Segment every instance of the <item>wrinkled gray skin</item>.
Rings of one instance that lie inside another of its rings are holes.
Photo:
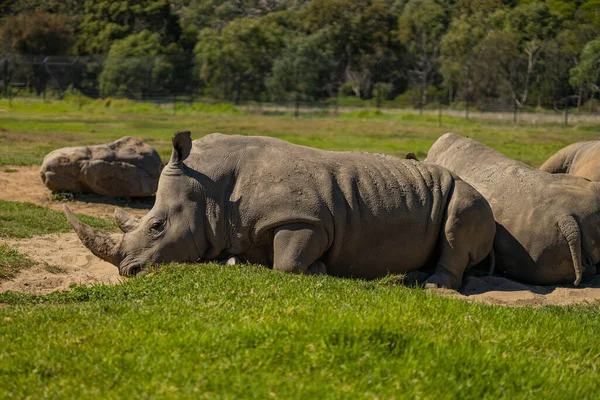
[[[539,169],[553,174],[562,173],[583,177],[596,182],[600,181],[600,141],[587,141],[572,144],[562,149],[546,161]]]
[[[391,273],[402,273],[423,267],[430,261],[436,268],[428,280],[429,285],[454,288],[459,286],[465,269],[485,259],[492,247],[495,225],[490,207],[479,193],[445,169],[434,165],[368,153],[331,152],[295,145],[275,138],[234,136],[212,134],[192,142],[188,131],[174,135],[172,159],[162,172],[154,208],[139,221],[118,210],[115,216],[125,234],[111,236],[94,231],[65,209],[70,222],[84,244],[96,255],[118,266],[122,275],[137,274],[145,264],[175,261],[222,260],[230,256],[283,271],[299,273],[325,273],[342,277],[375,278]],[[237,259],[229,257],[228,264]]]
[[[494,247],[496,256],[496,269],[510,277],[532,284],[557,284],[571,282],[578,284],[582,276],[596,274],[596,265],[600,260],[600,184],[582,178],[562,174],[552,175],[511,159],[479,142],[448,133],[436,141],[430,150],[426,161],[438,164],[451,170],[475,188],[487,199],[493,210],[497,225]]]

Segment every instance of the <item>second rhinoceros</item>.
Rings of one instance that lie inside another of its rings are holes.
[[[584,275],[596,274],[596,264],[600,262],[600,184],[583,178],[563,174],[552,175],[511,159],[479,142],[448,133],[437,140],[431,148],[426,160],[448,168],[474,187],[489,201],[498,225],[494,247],[498,271],[510,277],[532,284],[556,284],[574,282],[576,286]]]
[[[95,231],[80,221],[65,207],[68,219],[84,244],[96,255],[118,266],[121,275],[135,275],[147,264],[173,261],[191,262],[236,256],[247,262],[266,265],[277,270],[300,273],[322,272],[341,277],[372,278],[419,269],[430,262],[437,267],[427,282],[432,285],[454,288],[459,286],[465,269],[484,260],[491,251],[495,229],[492,211],[483,197],[470,186],[442,167],[375,154],[325,151],[292,144],[275,138],[234,136],[215,134],[208,135],[192,143],[189,131],[174,135],[172,157],[162,172],[154,208],[139,222],[119,210],[116,215],[124,233],[111,235]]]

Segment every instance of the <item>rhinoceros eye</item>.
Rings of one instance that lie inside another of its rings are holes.
[[[151,224],[150,229],[150,231],[154,234],[160,233],[161,232],[164,230],[164,222],[162,221],[155,221]]]

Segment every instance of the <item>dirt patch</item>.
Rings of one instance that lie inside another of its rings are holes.
[[[435,290],[440,295],[493,305],[516,306],[544,306],[551,305],[556,306],[585,305],[598,304],[600,300],[600,274],[590,279],[585,281],[576,287],[572,285],[556,286],[545,286],[527,285],[501,277],[493,276],[477,277],[473,276],[465,278],[460,292],[449,290]]]
[[[68,290],[71,284],[87,285],[100,284],[117,284],[121,282],[121,278],[116,267],[96,257],[86,248],[81,243],[75,233],[64,233],[38,236],[27,239],[2,239],[1,241],[15,248],[39,264],[34,267],[20,272],[12,279],[5,281],[0,280],[0,293],[8,290],[27,293],[46,294],[58,290]]]
[[[0,200],[28,202],[40,205],[62,212],[64,202],[53,200],[51,191],[43,185],[40,175],[40,166],[1,166],[0,171]],[[128,212],[137,216],[144,216],[152,206],[152,202],[135,200],[125,200],[86,194],[66,203],[73,212],[103,218],[112,218],[115,207],[126,207]]]

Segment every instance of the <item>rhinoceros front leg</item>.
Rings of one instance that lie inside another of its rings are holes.
[[[326,249],[328,238],[327,234],[324,229],[307,224],[299,223],[280,226],[275,231],[273,244],[274,248],[273,270],[274,269],[286,272],[310,274],[321,274],[326,273],[326,266],[319,259]]]

